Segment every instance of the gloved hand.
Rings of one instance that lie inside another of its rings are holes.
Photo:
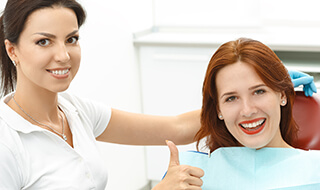
[[[311,76],[305,73],[293,70],[290,70],[288,71],[294,86],[295,87],[299,87],[297,86],[303,85],[303,90],[306,96],[312,96],[312,94],[317,92],[317,89],[315,85],[313,76]]]

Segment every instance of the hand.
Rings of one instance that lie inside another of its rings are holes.
[[[314,82],[313,77],[305,73],[297,71],[291,70],[288,71],[294,85],[294,87],[299,87],[297,86],[303,85],[303,90],[306,96],[312,96],[312,94],[317,92],[317,89]]]
[[[182,190],[180,189],[189,190],[201,190],[202,183],[203,183],[201,179],[200,178],[204,175],[204,171],[203,170],[199,168],[186,165],[180,165],[179,160],[179,154],[178,150],[176,146],[173,142],[169,141],[166,141],[168,146],[170,150],[170,160],[168,170],[166,175],[162,181],[156,186],[155,186],[153,190],[168,190],[166,189],[175,190]]]

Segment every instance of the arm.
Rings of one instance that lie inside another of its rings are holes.
[[[171,140],[179,144],[186,144],[194,142],[194,136],[200,128],[200,110],[189,112],[175,116],[156,116],[141,114],[130,113],[114,109],[112,109],[112,115],[107,128],[97,139],[97,140],[101,141],[122,144],[139,145],[164,145],[166,140]],[[307,96],[311,96],[313,92],[316,92],[316,88],[312,77],[304,73],[291,70],[289,73],[295,86],[304,85],[304,91]]]
[[[197,132],[200,128],[200,110],[193,111],[185,113],[180,115],[174,116],[157,116],[141,114],[131,113],[118,110],[112,108],[112,113],[110,121],[106,130],[96,139],[100,141],[122,144],[139,145],[165,145],[165,140],[171,140],[179,144],[186,144],[194,142],[194,137]]]

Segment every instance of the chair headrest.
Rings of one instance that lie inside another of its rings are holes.
[[[320,94],[315,94],[311,97],[306,97],[302,91],[296,91],[296,96],[294,101],[293,110],[293,116],[295,120],[299,127],[298,139],[293,143],[295,147],[307,150],[311,149],[314,150],[320,150]]]

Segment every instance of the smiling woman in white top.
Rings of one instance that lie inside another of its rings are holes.
[[[165,139],[173,139],[181,144],[193,142],[193,136],[200,127],[199,116],[199,111],[190,112],[181,115],[164,117],[130,113],[118,110],[65,93],[59,93],[66,90],[77,73],[80,65],[81,55],[79,41],[79,28],[85,20],[85,12],[79,3],[74,0],[8,0],[0,20],[1,62],[1,93],[3,97],[0,106],[0,189],[104,189],[107,183],[107,174],[96,145],[96,140],[115,143],[136,145],[155,144],[165,144]]]

